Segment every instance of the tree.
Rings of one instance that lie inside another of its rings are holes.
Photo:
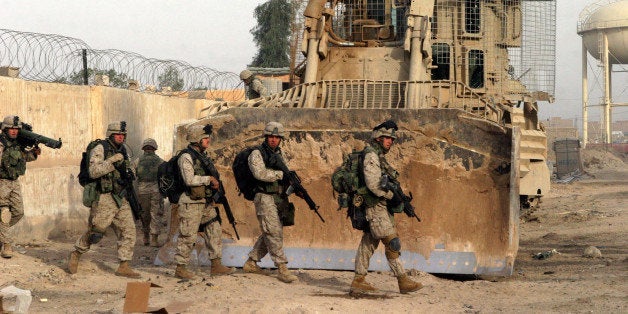
[[[257,20],[257,26],[251,30],[251,34],[253,35],[258,51],[250,65],[254,67],[266,67],[271,68],[288,67],[290,63],[288,55],[290,47],[289,40],[291,33],[291,24],[293,20],[294,12],[293,7],[288,0],[270,0],[257,6],[254,11],[254,16]]]
[[[171,65],[166,68],[163,74],[159,75],[158,78],[159,84],[159,88],[162,89],[167,86],[171,87],[172,91],[181,91],[184,86],[184,80],[180,76],[180,74],[177,68]]]

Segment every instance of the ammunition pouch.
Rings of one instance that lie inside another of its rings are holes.
[[[355,195],[349,204],[347,214],[351,221],[353,229],[360,230],[366,232],[370,231],[369,223],[366,217],[366,212],[365,207],[366,207],[361,196],[359,195]]]
[[[295,223],[294,217],[295,215],[295,207],[293,203],[289,202],[287,200],[277,204],[278,212],[279,217],[281,222],[284,227],[289,226],[293,226]]]
[[[99,201],[100,195],[100,193],[98,187],[98,181],[96,181],[85,185],[83,191],[83,196],[82,201],[84,206],[88,207],[92,207],[92,203]]]
[[[189,196],[191,200],[197,200],[204,199],[205,197],[205,186],[193,186],[195,187],[190,187],[190,189]]]

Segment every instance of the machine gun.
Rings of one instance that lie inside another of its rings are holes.
[[[219,182],[219,186],[217,190],[215,190],[211,199],[214,202],[218,204],[222,204],[226,214],[227,218],[233,229],[235,233],[237,240],[241,240],[240,239],[236,226],[236,221],[229,203],[227,198],[223,183],[220,179],[220,175],[215,167],[213,163],[207,156],[196,151],[192,150],[195,155],[201,162],[203,166],[209,173],[213,177]],[[218,214],[218,218],[220,222],[220,216]]]
[[[289,182],[290,186],[287,191],[288,196],[293,192],[305,200],[309,207],[309,209],[314,211],[318,216],[323,223],[325,223],[325,221],[318,211],[319,206],[312,199],[306,189],[302,186],[300,177],[296,173],[295,171],[291,171],[286,165],[280,157],[274,157],[272,163],[272,164],[276,166],[283,172],[284,176]]]
[[[138,198],[137,194],[134,188],[133,183],[135,177],[131,169],[124,166],[127,164],[129,159],[128,154],[124,145],[121,145],[119,151],[124,157],[125,162],[120,162],[118,166],[115,166],[116,170],[120,173],[121,178],[119,183],[124,187],[124,195],[128,201],[131,208],[134,219],[136,220],[140,219],[142,211],[141,205]]]
[[[55,149],[61,148],[62,144],[61,137],[58,141],[36,133],[32,132],[33,129],[31,125],[26,123],[22,122],[22,127],[18,134],[18,142],[22,145],[26,147],[36,147],[39,143],[43,144],[48,147]]]
[[[391,178],[387,175],[383,175],[380,182],[380,187],[387,191],[392,191],[394,195],[393,198],[399,204],[403,203],[403,210],[405,214],[409,217],[415,217],[419,223],[421,220],[415,212],[415,209],[411,202],[413,199],[412,193],[410,191],[409,195],[405,195],[398,181]]]

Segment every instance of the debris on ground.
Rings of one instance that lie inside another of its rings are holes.
[[[552,249],[552,250],[537,253],[532,256],[535,259],[540,260],[544,260],[549,258],[554,255],[559,254],[560,254],[556,249]]]

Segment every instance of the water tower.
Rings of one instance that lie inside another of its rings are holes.
[[[603,137],[605,143],[611,143],[611,131],[612,107],[628,105],[624,103],[613,103],[611,84],[612,82],[613,64],[628,64],[628,0],[602,0],[588,6],[580,13],[578,24],[578,33],[582,38],[582,88],[583,110],[583,144],[587,144],[588,100],[587,52],[593,57],[599,61],[599,65],[602,70],[603,82],[603,98],[600,104],[603,108],[603,119],[601,128],[604,130]]]

